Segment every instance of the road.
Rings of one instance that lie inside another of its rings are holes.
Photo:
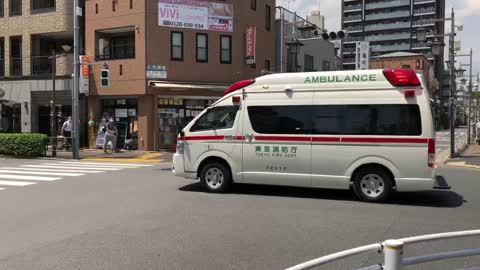
[[[436,134],[436,143],[437,153],[441,152],[445,150],[450,149],[450,130],[444,130],[442,131],[437,131]],[[467,128],[456,128],[455,131],[455,137],[456,141],[466,141],[467,135]]]
[[[89,269],[116,270],[151,269],[281,269],[303,261],[334,252],[391,238],[449,231],[480,228],[480,171],[454,168],[440,168],[438,172],[452,185],[454,190],[399,194],[388,204],[369,204],[356,201],[353,195],[346,191],[246,185],[237,185],[234,192],[229,194],[207,194],[194,182],[172,176],[168,163],[151,166],[129,166],[110,164],[65,163],[54,160],[0,160],[0,182],[5,189],[0,191],[0,269],[35,269],[42,270]],[[456,249],[478,247],[478,238],[436,242],[407,247],[406,256]],[[379,255],[373,253],[330,265],[327,269],[355,269],[376,263]],[[480,265],[480,257],[425,265],[416,269],[460,269]],[[5,178],[5,175],[27,175],[20,172],[53,172],[70,175],[45,175],[24,179]],[[17,184],[24,182],[32,183],[27,185]]]

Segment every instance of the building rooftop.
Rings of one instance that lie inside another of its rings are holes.
[[[387,58],[402,57],[406,57],[421,56],[425,56],[422,54],[406,52],[394,52],[396,53],[391,53],[380,55],[372,58],[375,58],[373,59],[380,58]]]

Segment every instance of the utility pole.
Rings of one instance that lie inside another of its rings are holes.
[[[73,159],[79,159],[79,142],[80,136],[79,127],[80,123],[79,114],[79,18],[82,14],[82,10],[78,5],[78,0],[74,0],[74,20],[73,24],[74,30],[74,67],[73,90],[72,96],[73,124],[73,130],[72,134],[73,144],[73,151],[72,155]]]
[[[472,81],[472,77],[473,57],[473,50],[471,47],[470,52],[470,60],[469,85],[468,92],[469,90],[469,103],[468,107],[467,124],[467,129],[468,127],[467,134],[468,138],[467,139],[467,143],[470,144],[471,142],[471,120],[472,104],[472,100],[473,96],[472,92],[473,88]]]
[[[51,120],[51,130],[52,152],[52,157],[56,157],[57,147],[57,122],[56,101],[56,52],[54,48],[52,51],[51,61],[52,77],[52,87],[51,106],[50,110],[51,116],[50,120]]]
[[[455,48],[454,50],[455,44],[455,13],[452,7],[451,16],[451,35],[449,39],[449,51],[450,73],[450,95],[449,104],[450,108],[449,112],[450,118],[450,158],[455,158]]]

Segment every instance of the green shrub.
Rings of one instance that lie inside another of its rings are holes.
[[[18,157],[36,157],[43,156],[45,152],[46,148],[48,144],[48,138],[45,134],[25,133],[5,133],[0,135],[0,154],[17,156]]]

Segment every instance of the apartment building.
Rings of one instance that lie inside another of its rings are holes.
[[[69,50],[73,44],[72,24],[73,0],[0,0],[0,87],[3,93],[0,99],[0,132],[41,132],[49,135],[50,108],[52,85],[53,51],[55,51],[56,77],[58,124],[71,113],[72,61],[72,56]]]
[[[233,82],[262,75],[262,70],[275,66],[275,0],[219,0],[213,1],[183,0],[112,0],[87,0],[85,9],[86,15],[86,55],[101,65],[92,65],[88,106],[88,116],[91,124],[99,130],[105,118],[113,117],[116,121],[119,132],[118,147],[122,147],[127,140],[134,143],[140,150],[153,150],[173,148],[180,129],[210,104],[222,96],[225,89]],[[109,85],[101,85],[101,70],[107,68],[109,73]],[[95,136],[90,137],[90,146],[95,146]]]
[[[440,35],[444,33],[444,23],[437,22],[433,22],[432,19],[445,18],[445,0],[342,0],[342,28],[348,32],[348,37],[344,40],[342,49],[343,65],[343,69],[355,69],[355,58],[356,42],[361,41],[366,41],[370,42],[372,57],[393,52],[408,52],[424,54],[435,65],[435,74],[442,74],[444,69],[443,58],[443,52],[438,56],[434,56],[431,51],[429,44],[434,41],[434,34]],[[427,42],[419,42],[416,37],[416,30],[423,28],[427,31]]]

